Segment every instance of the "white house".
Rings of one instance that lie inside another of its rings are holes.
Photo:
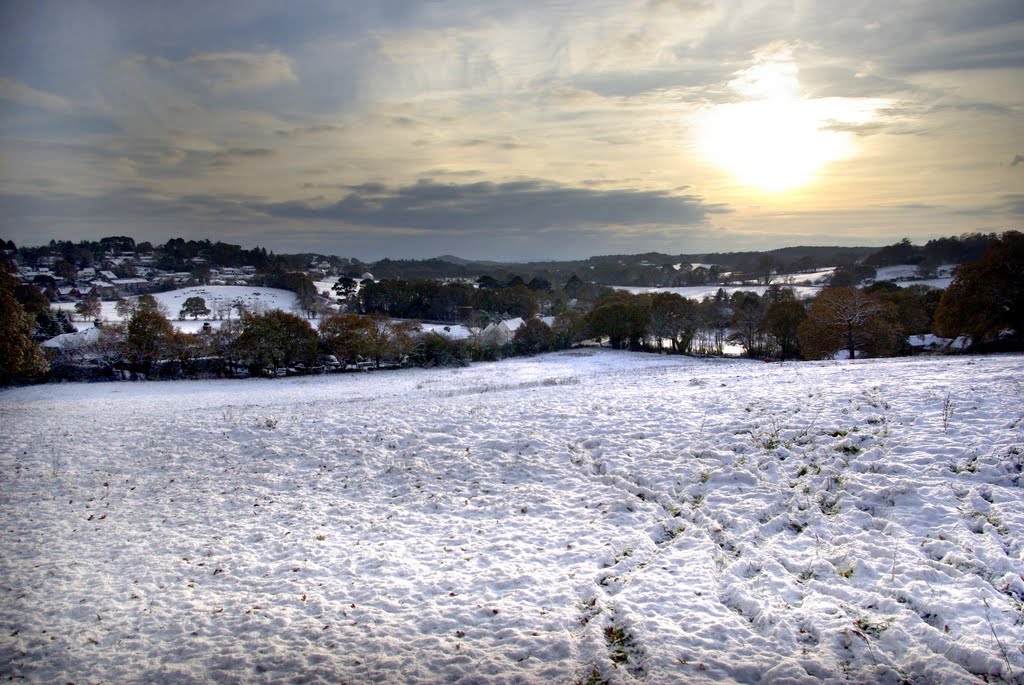
[[[495,344],[501,346],[508,344],[512,341],[516,331],[525,324],[523,318],[517,317],[518,318],[509,319],[490,324],[482,331],[481,336],[482,341],[487,344]]]

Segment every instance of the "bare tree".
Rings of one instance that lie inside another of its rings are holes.
[[[873,338],[888,331],[889,327],[883,316],[883,310],[876,300],[862,290],[852,287],[840,287],[823,289],[812,303],[806,320],[800,325],[799,334],[801,348],[807,357],[825,357],[845,348],[853,359],[857,350],[867,346]]]

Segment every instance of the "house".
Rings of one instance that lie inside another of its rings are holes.
[[[524,320],[517,316],[516,318],[503,320],[489,324],[481,333],[481,340],[486,344],[494,344],[499,346],[503,346],[511,343],[516,331],[525,324]]]
[[[117,290],[113,284],[107,281],[97,279],[90,282],[92,286],[101,299],[114,299],[117,295]]]
[[[121,279],[114,279],[111,284],[124,293],[138,293],[149,285],[149,281],[144,278],[125,278]]]
[[[959,351],[966,348],[968,342],[967,338],[963,336],[953,339],[939,337],[932,334],[926,334],[924,335],[915,335],[907,337],[907,343],[913,352],[918,353],[939,352],[944,351],[955,350]]]

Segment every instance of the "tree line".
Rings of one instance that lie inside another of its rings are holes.
[[[607,290],[571,277],[559,296],[586,295],[594,299],[561,301],[552,327],[533,317],[543,296],[550,307],[553,292],[538,282],[481,283],[481,287],[425,281],[368,283],[359,298],[360,312],[331,314],[321,319],[318,331],[302,316],[280,311],[240,313],[240,317],[196,335],[177,332],[154,298],[146,295],[124,302],[124,323],[104,325],[90,348],[76,353],[89,356],[107,374],[175,377],[299,373],[355,366],[447,365],[566,348],[592,338],[618,348],[684,354],[721,354],[727,342],[742,345],[749,357],[822,359],[844,351],[849,356],[890,356],[908,352],[906,337],[932,332],[951,339],[962,335],[973,350],[1024,348],[1024,234],[1010,230],[989,243],[978,259],[959,266],[949,287],[942,291],[918,284],[903,288],[885,281],[862,287],[835,281],[808,301],[797,299],[792,289],[775,283],[760,294],[740,290],[728,297],[723,290],[699,302],[671,293],[636,294]],[[45,378],[49,365],[73,367],[84,359],[46,358],[36,342],[72,328],[65,313],[53,311],[37,288],[18,283],[8,262],[0,271],[0,382]],[[440,320],[465,320],[464,312],[527,318],[508,345],[501,347],[478,336],[462,341],[422,330],[417,322],[402,319],[412,313]],[[183,312],[201,316],[203,303],[191,302]]]
[[[861,288],[855,284],[867,275],[858,265],[837,270],[829,285],[808,301],[799,300],[792,289],[778,284],[769,286],[763,295],[742,290],[727,296],[721,288],[716,295],[699,302],[671,293],[635,294],[616,290],[598,299],[583,319],[587,336],[607,340],[612,347],[686,354],[721,354],[725,343],[741,344],[749,357],[783,359],[829,359],[844,351],[847,356],[883,357],[909,353],[908,337],[933,333],[952,339],[963,337],[972,350],[1024,348],[1024,233],[1009,231],[1000,236],[984,237],[986,246],[977,259],[959,266],[949,287],[943,291],[924,285],[901,286],[884,280]]]
[[[881,248],[859,247],[789,247],[769,251],[671,255],[662,253],[594,256],[584,260],[505,264],[469,261],[450,256],[421,260],[382,260],[366,263],[357,259],[315,254],[275,254],[259,247],[249,249],[218,241],[173,238],[160,245],[123,236],[106,237],[98,241],[52,241],[44,246],[16,248],[9,240],[2,246],[16,251],[23,264],[38,264],[41,257],[59,257],[53,268],[57,276],[73,279],[77,269],[102,263],[102,255],[148,255],[153,266],[171,272],[191,272],[199,285],[206,281],[210,268],[252,266],[257,272],[251,284],[268,285],[264,278],[275,279],[274,273],[304,271],[312,262],[329,264],[334,273],[356,279],[369,270],[380,280],[408,280],[468,279],[482,274],[504,282],[516,274],[562,283],[575,273],[585,273],[588,281],[605,285],[675,287],[727,283],[759,282],[767,284],[776,273],[799,274],[826,266],[854,266],[876,268],[898,264],[916,265],[924,276],[943,264],[956,264],[976,260],[997,237],[995,233],[967,233],[930,240],[918,247],[906,239]],[[113,267],[119,277],[134,276],[130,263]]]
[[[124,309],[125,322],[101,325],[93,342],[52,356],[48,379],[53,380],[274,376],[374,368],[453,366],[518,354],[531,354],[568,346],[580,340],[579,336],[558,335],[544,322],[533,318],[520,328],[509,345],[501,346],[477,336],[462,341],[424,329],[414,320],[394,320],[379,314],[337,313],[322,318],[317,329],[303,316],[279,310],[261,312],[242,310],[240,316],[192,335],[176,330],[161,305],[151,295],[142,295]],[[40,371],[47,361],[39,359],[34,371]],[[566,327],[556,319],[556,331]],[[200,307],[203,303],[193,302],[185,307]]]

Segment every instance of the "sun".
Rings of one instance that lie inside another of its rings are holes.
[[[697,141],[699,150],[706,159],[728,172],[741,183],[771,193],[785,192],[811,183],[827,163],[849,156],[853,152],[852,135],[835,129],[835,122],[861,122],[871,117],[873,107],[857,101],[838,98],[811,99],[801,96],[795,63],[788,49],[767,54],[757,54],[754,66],[737,73],[729,86],[741,99],[704,109],[697,119]]]
[[[844,136],[823,129],[812,113],[798,101],[763,100],[718,106],[705,123],[699,139],[705,157],[731,174],[742,183],[770,192],[781,192],[809,184],[826,163],[847,156],[850,147]]]

